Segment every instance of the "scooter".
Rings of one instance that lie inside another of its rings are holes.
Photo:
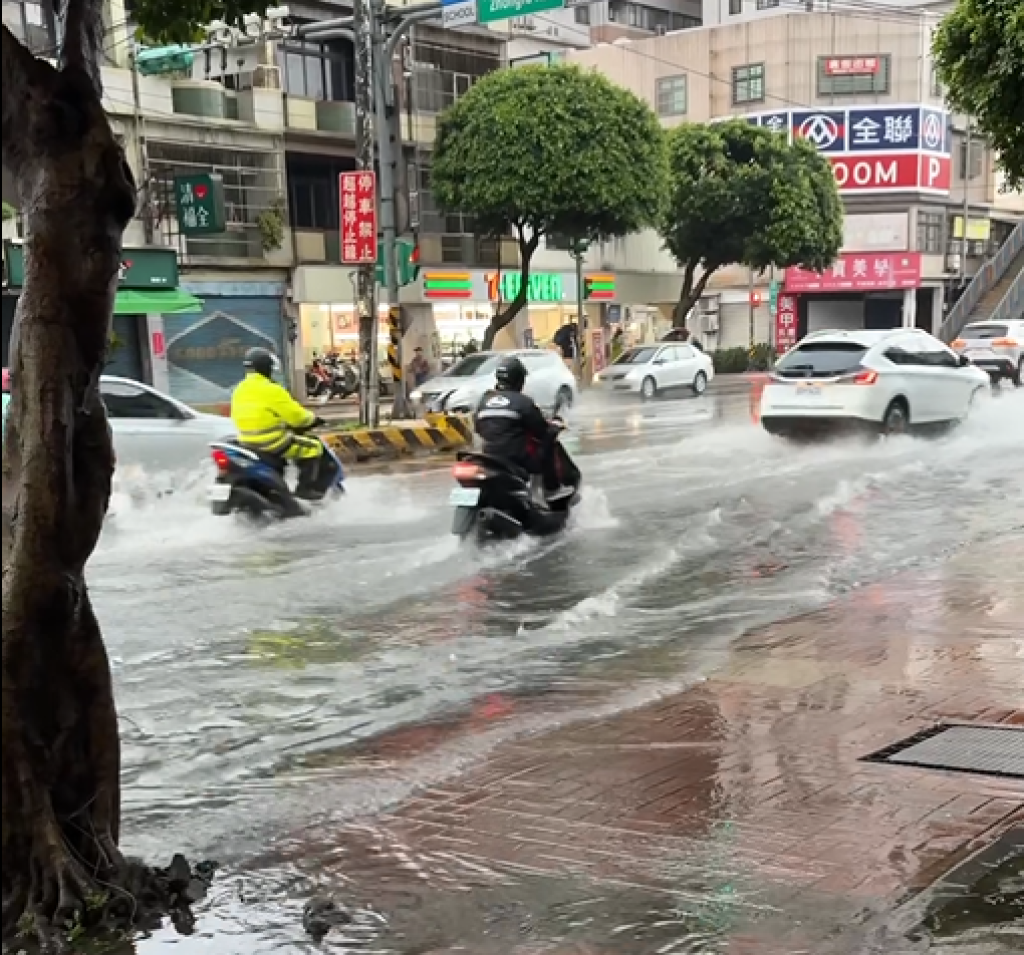
[[[449,501],[454,511],[452,532],[463,541],[473,539],[480,543],[515,540],[523,536],[546,537],[560,533],[567,525],[573,510],[580,501],[581,480],[576,469],[570,493],[549,499],[537,477],[503,460],[478,452],[464,452],[459,455],[452,473],[459,486],[452,491]]]
[[[317,506],[297,499],[286,478],[289,462],[279,456],[256,452],[233,441],[211,443],[211,456],[217,468],[217,476],[208,494],[213,514],[219,516],[238,514],[257,519],[284,520],[311,515]],[[325,443],[321,466],[330,469],[333,476],[324,501],[341,496],[345,491],[345,473],[342,463],[334,452]]]

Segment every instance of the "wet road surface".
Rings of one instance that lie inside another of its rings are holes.
[[[125,808],[128,848],[159,857],[174,849],[235,864],[262,852],[275,837],[320,825],[352,824],[483,758],[504,740],[600,712],[614,713],[689,687],[715,670],[744,632],[810,610],[899,572],[938,565],[966,549],[990,554],[997,574],[999,547],[1024,529],[1024,400],[1008,394],[949,439],[795,449],[772,441],[751,424],[745,397],[580,408],[567,441],[586,477],[586,499],[572,531],[558,542],[518,544],[484,553],[459,549],[449,535],[445,472],[353,478],[350,497],[319,522],[258,533],[213,518],[188,494],[142,507],[121,507],[92,565],[93,589],[114,663],[125,748]],[[270,901],[287,895],[291,861],[278,859],[265,883],[251,875],[248,891],[267,894],[266,925],[258,930],[264,949],[221,909],[202,928],[220,927],[238,943],[193,939],[173,948],[183,955],[303,951],[291,914]],[[592,893],[565,897],[541,879],[535,891],[570,912],[593,903]],[[351,951],[370,951],[380,932],[369,914],[355,928]],[[429,952],[413,940],[378,951]],[[374,741],[402,736],[412,734],[390,750]],[[642,892],[631,918],[645,920]]]

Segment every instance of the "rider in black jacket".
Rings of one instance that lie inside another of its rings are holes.
[[[485,453],[516,465],[532,474],[541,474],[549,501],[574,493],[574,487],[564,486],[564,480],[575,474],[575,467],[557,441],[560,426],[548,421],[534,401],[522,393],[528,372],[522,362],[513,355],[502,360],[496,372],[496,387],[485,394],[476,413],[474,421],[476,432],[483,439]]]

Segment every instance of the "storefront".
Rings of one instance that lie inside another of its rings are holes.
[[[177,254],[173,249],[145,248],[124,250],[114,310],[109,361],[106,368],[108,373],[145,381],[165,390],[168,386],[166,370],[167,338],[164,328],[165,317],[201,314],[204,304],[201,299],[180,288]],[[21,243],[4,244],[3,363],[7,365],[15,305],[24,281],[24,249]]]

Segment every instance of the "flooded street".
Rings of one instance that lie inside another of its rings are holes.
[[[352,476],[349,498],[314,522],[257,531],[209,516],[198,494],[185,493],[141,505],[122,500],[90,568],[93,591],[113,661],[124,743],[125,841],[130,851],[162,859],[174,850],[241,868],[218,888],[199,937],[142,942],[141,953],[244,955],[310,952],[296,915],[318,870],[339,862],[330,845],[307,843],[305,834],[330,827],[361,833],[363,880],[374,857],[398,852],[365,820],[477,763],[505,741],[592,717],[627,711],[697,684],[726,660],[735,642],[752,630],[809,612],[907,571],[927,572],[965,552],[988,555],[977,576],[999,575],[1001,552],[1024,531],[1024,395],[1007,393],[949,438],[795,448],[770,439],[750,422],[746,397],[581,407],[566,443],[584,471],[586,497],[570,533],[550,543],[526,542],[482,552],[459,547],[450,533],[447,470]],[[543,899],[557,921],[599,919],[609,940],[626,924],[644,944],[601,952],[720,953],[711,941],[670,948],[672,907],[661,911],[638,886],[607,901],[536,874],[525,891]],[[413,924],[427,915],[383,886],[331,952],[434,952],[414,937]],[[473,874],[439,855],[430,878],[457,884]],[[432,920],[480,919],[454,897]],[[396,920],[385,945],[372,905]],[[511,955],[500,930],[493,951]],[[458,951],[490,953],[484,944]]]

